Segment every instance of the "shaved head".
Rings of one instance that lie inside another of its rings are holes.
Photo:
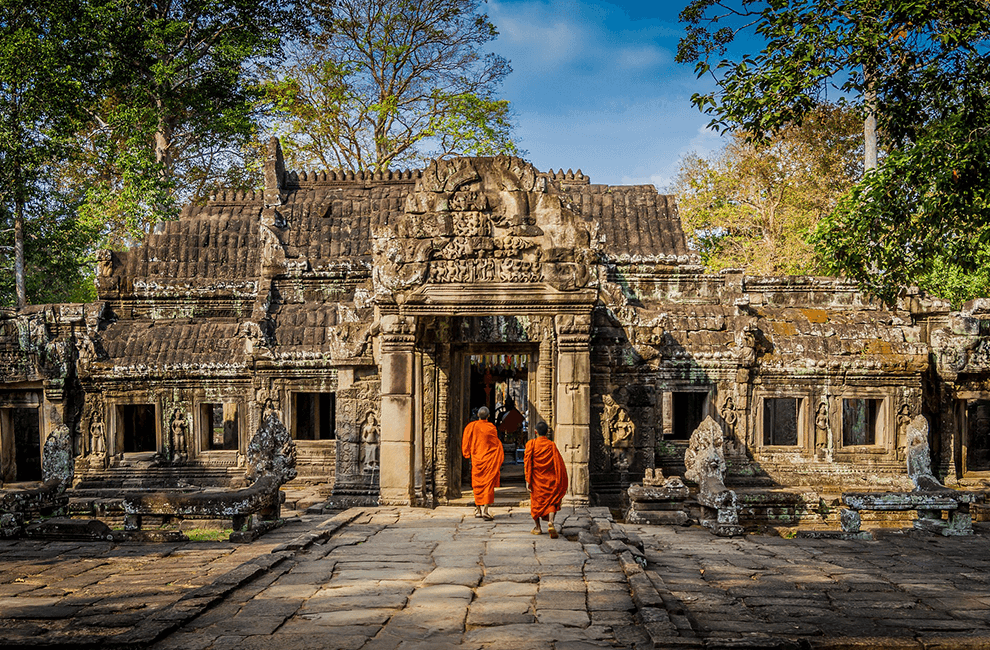
[[[487,420],[490,414],[489,410],[485,405],[478,410],[478,420]]]

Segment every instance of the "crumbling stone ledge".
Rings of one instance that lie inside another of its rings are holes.
[[[234,531],[228,541],[235,542],[251,541],[262,533],[279,525],[280,505],[285,496],[279,489],[280,483],[274,475],[260,476],[251,486],[239,490],[227,491],[182,492],[162,491],[143,493],[128,493],[123,496],[123,509],[125,513],[125,532],[133,539],[147,539],[146,531],[141,531],[143,516],[163,516],[181,518],[209,518],[232,519]],[[262,521],[254,522],[255,515],[260,515]]]

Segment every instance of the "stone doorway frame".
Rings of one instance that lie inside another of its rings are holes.
[[[570,505],[589,504],[590,481],[589,477],[591,414],[591,314],[598,292],[592,289],[562,292],[543,284],[504,284],[428,285],[401,304],[379,304],[381,391],[380,504],[385,505],[415,506],[422,496],[417,494],[417,478],[423,466],[422,396],[423,392],[422,357],[416,346],[417,321],[420,316],[552,316],[555,345],[550,363],[553,369],[552,418],[549,422],[568,469],[570,487],[564,502]]]
[[[956,406],[953,410],[954,419],[954,425],[952,429],[952,434],[955,450],[953,464],[957,471],[957,476],[961,479],[977,479],[990,477],[990,471],[984,470],[973,470],[969,468],[969,461],[968,457],[970,428],[968,409],[970,403],[978,401],[990,401],[990,392],[980,391],[958,391],[955,395]]]

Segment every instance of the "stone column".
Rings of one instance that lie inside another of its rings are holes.
[[[590,407],[591,379],[590,346],[590,315],[575,315],[566,314],[555,317],[558,347],[556,395],[557,399],[555,440],[564,458],[568,473],[569,483],[568,493],[564,500],[566,505],[585,505],[589,504],[590,481],[589,476],[591,411]]]
[[[380,504],[385,505],[412,505],[414,488],[414,352],[414,340],[415,320],[411,317],[390,314],[381,316],[381,435],[380,458]]]

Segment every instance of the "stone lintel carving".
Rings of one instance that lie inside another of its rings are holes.
[[[361,358],[365,353],[370,339],[377,329],[374,323],[368,322],[343,322],[328,328],[327,333],[328,340],[327,344],[330,351],[331,358],[337,360]]]
[[[697,496],[698,502],[702,509],[701,523],[718,536],[729,536],[742,534],[743,530],[738,523],[738,511],[736,494],[724,486],[726,467],[724,451],[724,436],[722,428],[709,415],[691,435],[688,449],[685,455],[686,478],[697,483],[699,491]]]
[[[375,299],[381,304],[406,302],[405,292],[423,285],[525,283],[545,283],[558,291],[575,291],[592,284],[597,253],[587,223],[565,206],[558,195],[548,193],[546,180],[528,162],[500,155],[494,158],[464,158],[436,161],[424,172],[412,193],[407,197],[403,215],[387,226],[375,230],[373,243]]]

